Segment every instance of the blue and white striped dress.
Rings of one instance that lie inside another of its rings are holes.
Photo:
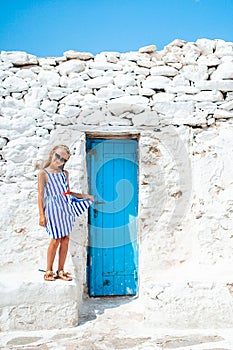
[[[50,173],[44,169],[48,176],[48,182],[45,186],[44,201],[44,211],[47,221],[46,225],[46,229],[51,238],[58,239],[66,236],[70,234],[73,228],[75,221],[77,217],[84,213],[92,203],[92,201],[87,199],[79,199],[71,195],[64,195],[63,192],[67,192],[68,188],[67,178],[65,172],[63,171],[59,173]]]

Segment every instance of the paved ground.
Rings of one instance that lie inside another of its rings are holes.
[[[62,350],[153,350],[159,349],[196,350],[233,350],[233,329],[225,329],[219,330],[203,329],[193,330],[155,329],[145,324],[137,312],[130,314],[121,313],[124,303],[129,303],[130,299],[100,299],[96,298],[85,301],[82,314],[80,317],[80,323],[78,327],[47,331],[49,330],[27,332],[23,331],[7,332],[0,333],[0,349],[10,349],[47,350],[51,349]]]

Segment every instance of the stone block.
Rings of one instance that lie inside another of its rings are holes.
[[[0,331],[17,330],[24,330],[26,331],[40,329],[50,329],[76,326],[78,323],[78,290],[76,282],[74,280],[68,283],[63,281],[58,280],[54,282],[50,282],[43,281],[43,274],[39,272],[23,270],[20,274],[15,272],[1,273],[0,294],[0,304],[2,312],[0,318]]]

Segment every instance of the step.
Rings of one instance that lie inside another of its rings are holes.
[[[0,271],[0,331],[15,330],[32,330],[60,328],[76,326],[78,323],[78,308],[79,292],[76,279],[69,281],[56,280],[49,282],[43,280],[43,273],[36,270],[31,271],[25,270],[20,270],[16,271]]]

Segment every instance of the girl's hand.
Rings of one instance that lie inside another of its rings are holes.
[[[45,215],[41,215],[39,219],[39,225],[43,227],[45,227],[47,222]]]
[[[94,197],[91,195],[87,194],[87,196],[86,194],[84,198],[87,199],[94,201]]]

